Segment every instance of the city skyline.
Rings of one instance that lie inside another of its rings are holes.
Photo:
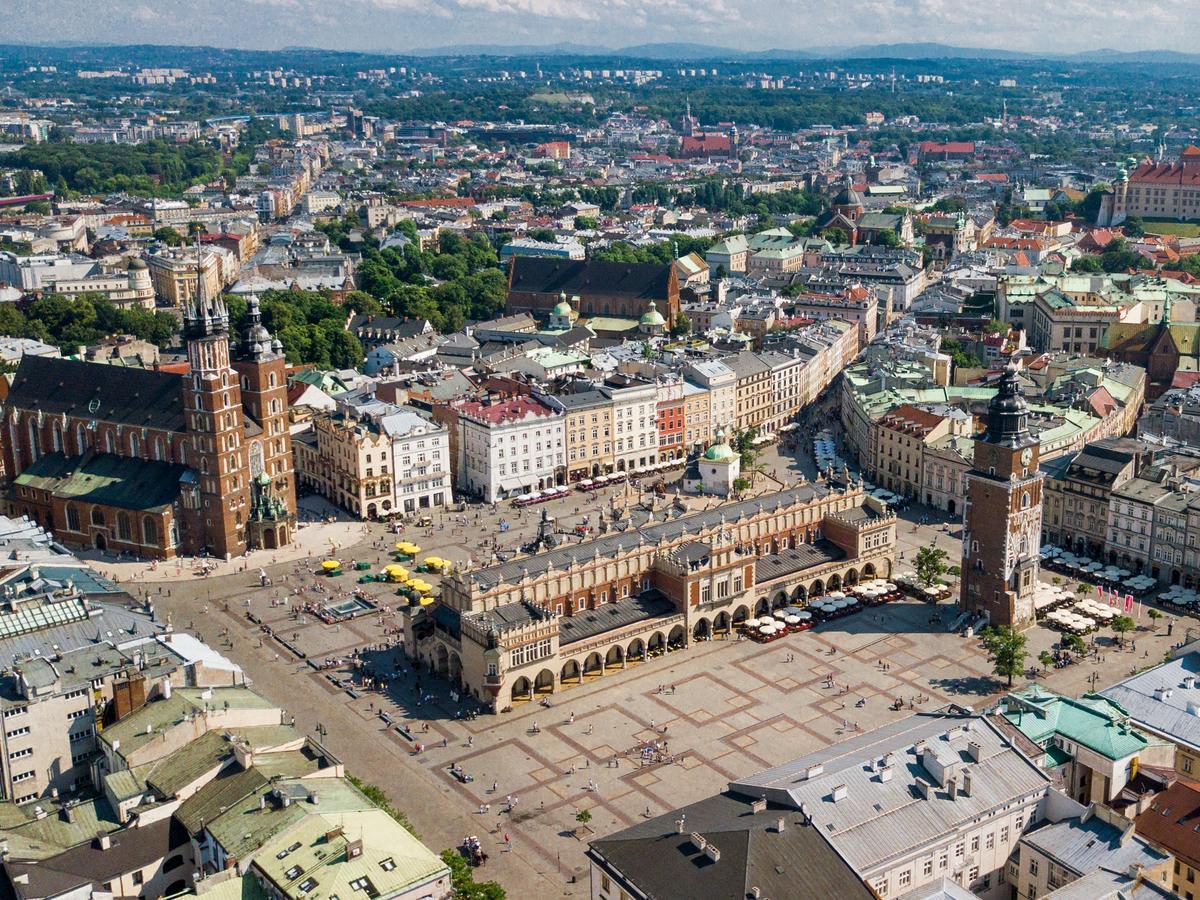
[[[1002,49],[1050,56],[1112,47],[1120,51],[1194,49],[1185,29],[1172,27],[1187,14],[1188,0],[1165,0],[1133,7],[1118,3],[1096,4],[1073,0],[1038,11],[1042,27],[1034,31],[1027,26],[1033,10],[1027,0],[1000,0],[989,22],[981,23],[973,7],[936,0],[864,0],[831,8],[815,0],[794,0],[780,8],[763,0],[715,0],[701,7],[670,0],[651,5],[625,0],[510,0],[246,0],[250,15],[231,15],[228,6],[212,0],[167,0],[153,5],[137,0],[108,0],[86,4],[81,0],[14,0],[6,18],[8,40],[27,43],[178,44],[265,50],[299,47],[396,53],[482,43],[528,48],[566,42],[600,48],[616,48],[647,43],[694,43],[739,50],[819,51],[852,46],[928,41],[979,49]],[[1052,48],[1039,38],[1048,31],[1061,37]]]

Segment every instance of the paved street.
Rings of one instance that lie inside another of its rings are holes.
[[[258,689],[288,709],[305,732],[324,731],[326,743],[355,774],[380,785],[411,818],[420,835],[436,850],[457,845],[466,834],[478,834],[493,853],[480,877],[495,877],[520,896],[584,896],[586,885],[569,883],[572,875],[585,877],[584,839],[575,837],[577,811],[591,810],[590,829],[597,835],[710,794],[732,780],[914,711],[953,702],[981,706],[1002,691],[978,642],[946,631],[955,609],[908,602],[864,612],[767,646],[734,640],[701,644],[558,693],[551,708],[529,703],[501,716],[462,720],[444,682],[412,671],[391,650],[401,618],[388,585],[365,585],[365,592],[379,608],[338,624],[325,624],[314,613],[356,587],[351,572],[334,579],[314,576],[318,554],[272,564],[260,554],[229,574],[198,577],[186,565],[170,582],[131,582],[130,590],[152,594],[180,627],[190,628],[243,665]],[[432,528],[405,532],[427,551],[462,561],[487,534],[511,548],[532,536],[541,509],[518,513],[503,505],[497,512],[441,513]],[[1137,650],[1118,654],[1099,638],[1105,657],[1047,673],[1043,682],[1052,689],[1075,695],[1089,689],[1092,673],[1102,673],[1101,687],[1161,658],[1168,645],[1182,637],[1180,625],[1172,638],[1135,634]],[[912,525],[930,512],[914,506],[897,525],[901,567],[910,564],[917,547],[935,541],[958,560],[957,527],[933,518],[929,526]],[[384,562],[395,537],[379,525],[341,524],[342,561]],[[361,650],[376,671],[389,677],[386,693],[347,688],[350,656]],[[565,528],[595,514],[607,500],[572,497],[547,505]],[[1058,635],[1038,627],[1029,633],[1030,664]],[[248,613],[315,664],[303,661],[249,618]],[[474,780],[461,784],[448,770],[456,762]],[[266,568],[274,585],[259,588],[258,567]],[[113,572],[128,577],[138,570],[129,562]],[[509,531],[499,532],[499,518],[512,522]],[[512,812],[503,811],[509,796],[516,798]],[[503,852],[506,833],[513,850]],[[904,709],[889,708],[898,697]]]

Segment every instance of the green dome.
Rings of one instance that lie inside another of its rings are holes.
[[[715,443],[707,449],[703,455],[704,460],[712,462],[725,462],[734,459],[738,455],[725,440],[724,436],[724,432],[719,430],[716,437],[717,439]]]
[[[640,318],[640,325],[646,327],[661,327],[665,326],[666,322],[664,318],[657,310],[655,301],[651,301],[647,312]]]
[[[553,315],[560,318],[568,318],[572,315],[573,310],[569,303],[565,300],[559,302],[552,310]]]

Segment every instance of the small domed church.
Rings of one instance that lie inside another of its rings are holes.
[[[184,374],[46,357],[24,356],[3,407],[0,447],[3,456],[5,501],[9,514],[28,516],[66,544],[153,558],[206,554],[225,559],[255,548],[275,548],[291,542],[296,522],[296,496],[287,413],[287,380],[283,347],[263,325],[257,297],[250,297],[248,323],[241,339],[230,342],[228,312],[221,298],[207,299],[201,290],[185,311],[183,327],[188,363]]]

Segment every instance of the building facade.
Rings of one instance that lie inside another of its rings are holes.
[[[283,346],[262,327],[256,298],[252,298],[247,332],[231,353],[225,304],[203,298],[189,307],[183,324],[189,362],[187,375],[41,357],[24,357],[3,410],[7,426],[0,431],[10,511],[30,517],[68,544],[152,557],[207,553],[219,556],[241,555],[249,547],[276,547],[290,542],[295,525],[295,489],[290,436],[287,425],[287,387]]]
[[[986,616],[992,624],[1025,628],[1034,624],[1033,597],[1039,571],[1043,476],[1038,469],[1039,442],[1028,431],[1028,407],[1021,392],[1015,367],[1008,368],[998,391],[989,404],[987,432],[975,442],[973,467],[968,476],[961,572],[961,603],[965,609]]]
[[[411,614],[406,620],[406,646],[426,664],[496,711],[550,694],[704,640],[730,635],[738,621],[866,580],[889,575],[894,564],[895,518],[856,484],[843,492],[814,483],[676,518],[647,520],[637,531],[617,532],[496,565],[457,572],[445,581],[438,606]]]

